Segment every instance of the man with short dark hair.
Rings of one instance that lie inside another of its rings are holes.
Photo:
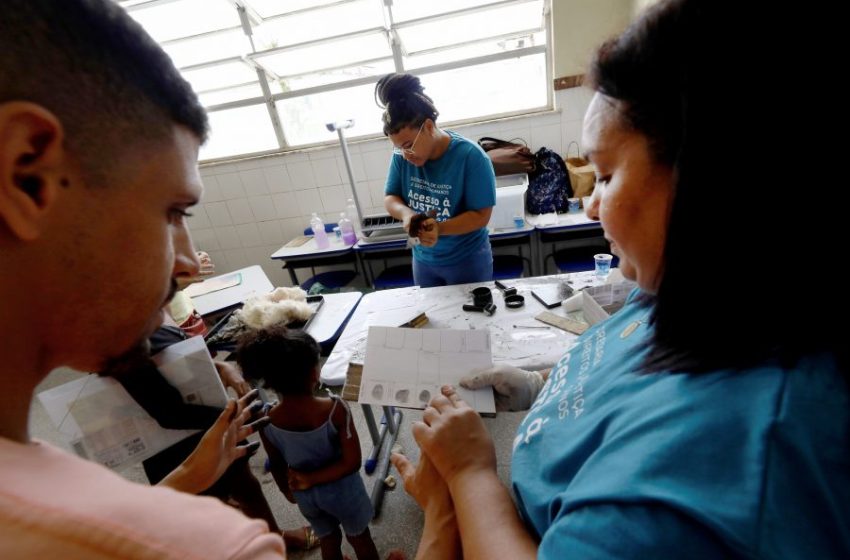
[[[186,224],[187,209],[197,203],[203,191],[197,165],[198,148],[208,132],[207,119],[194,93],[153,40],[115,4],[107,0],[6,0],[0,13],[0,335],[3,357],[0,375],[0,558],[281,558],[284,554],[281,536],[270,534],[262,521],[253,521],[215,500],[199,498],[165,488],[150,488],[129,482],[107,470],[28,438],[28,412],[34,388],[54,368],[63,365],[95,372],[145,339],[162,321],[161,309],[174,293],[176,277],[197,275],[198,265]],[[193,469],[210,457],[245,455],[233,442],[250,432],[238,427],[247,415],[233,402],[208,434],[211,445],[197,451],[164,482],[173,488],[198,492],[221,473]]]

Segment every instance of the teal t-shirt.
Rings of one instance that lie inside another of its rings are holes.
[[[491,161],[477,144],[451,131],[447,131],[451,138],[448,148],[440,158],[428,161],[421,167],[417,167],[404,160],[401,155],[392,155],[384,194],[400,196],[411,209],[417,212],[437,211],[437,221],[443,221],[469,210],[477,210],[495,206],[495,175]],[[433,247],[414,246],[414,258],[425,264],[446,266],[460,263],[490,240],[485,227],[475,231],[460,235],[441,235]]]
[[[632,299],[617,314],[588,330],[557,364],[515,437],[512,470],[513,487],[521,514],[541,540],[538,559],[583,558],[850,558],[850,402],[847,385],[832,355],[807,356],[791,370],[774,363],[740,371],[719,371],[706,374],[635,374],[644,351],[649,307]],[[722,333],[718,333],[717,344],[723,344]]]

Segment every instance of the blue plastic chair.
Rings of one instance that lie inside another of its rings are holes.
[[[414,286],[413,274],[411,265],[398,265],[386,268],[374,278],[373,285],[375,289],[379,290]]]
[[[518,255],[494,255],[493,260],[493,280],[504,280],[524,277],[526,263],[531,267],[529,259]]]

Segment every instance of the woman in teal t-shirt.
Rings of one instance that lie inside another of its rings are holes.
[[[378,81],[375,92],[377,101],[384,108],[383,129],[394,145],[385,188],[385,207],[390,214],[403,222],[405,231],[410,231],[412,218],[418,214],[431,216],[419,224],[413,219],[413,226],[421,243],[413,248],[413,270],[415,283],[422,287],[488,281],[492,279],[492,255],[487,228],[495,198],[495,174],[490,160],[477,144],[453,132],[439,128],[436,123],[438,112],[431,98],[426,95],[418,78],[408,74],[388,74]]]
[[[816,88],[810,93],[780,87],[776,78],[788,62],[787,48],[817,70],[827,65],[824,46],[805,41],[788,46],[788,34],[798,27],[799,11],[776,8],[767,28],[759,11],[740,8],[729,18],[731,1],[673,0],[653,4],[624,34],[601,47],[585,81],[596,91],[585,116],[582,144],[599,178],[586,214],[599,219],[624,274],[641,288],[619,312],[587,329],[552,370],[544,374],[502,365],[469,375],[458,383],[471,390],[491,385],[511,409],[528,411],[513,440],[511,462],[512,495],[501,481],[508,449],[497,454],[484,421],[449,387],[432,400],[412,429],[420,450],[418,467],[397,454],[392,457],[407,490],[424,509],[424,527],[417,557],[530,560],[591,559],[850,558],[850,356],[847,339],[850,303],[823,274],[835,257],[846,253],[846,208],[832,191],[817,190],[810,208],[790,214],[789,204],[799,198],[800,185],[788,180],[788,162],[783,149],[786,138],[811,136],[812,123],[835,121],[835,109]],[[816,140],[815,160],[827,170],[842,160],[843,145]],[[740,148],[719,167],[717,147],[739,138]],[[776,106],[805,106],[800,115],[777,120]],[[793,282],[816,277],[821,284]]]

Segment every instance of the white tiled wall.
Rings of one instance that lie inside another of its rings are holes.
[[[326,222],[336,222],[344,209],[350,188],[341,149],[337,146],[237,162],[203,166],[201,170],[205,188],[202,203],[194,210],[190,225],[197,249],[209,252],[216,266],[216,272],[221,273],[256,264],[261,264],[275,286],[290,285],[289,274],[268,257],[289,240],[302,233],[312,212],[318,212]],[[580,141],[582,119],[593,92],[580,88],[555,91],[557,112],[452,128],[473,141],[485,135],[506,139],[523,138],[533,151],[545,146],[564,155],[571,141]],[[359,199],[365,213],[383,212],[383,187],[390,155],[390,145],[385,138],[348,144]]]

